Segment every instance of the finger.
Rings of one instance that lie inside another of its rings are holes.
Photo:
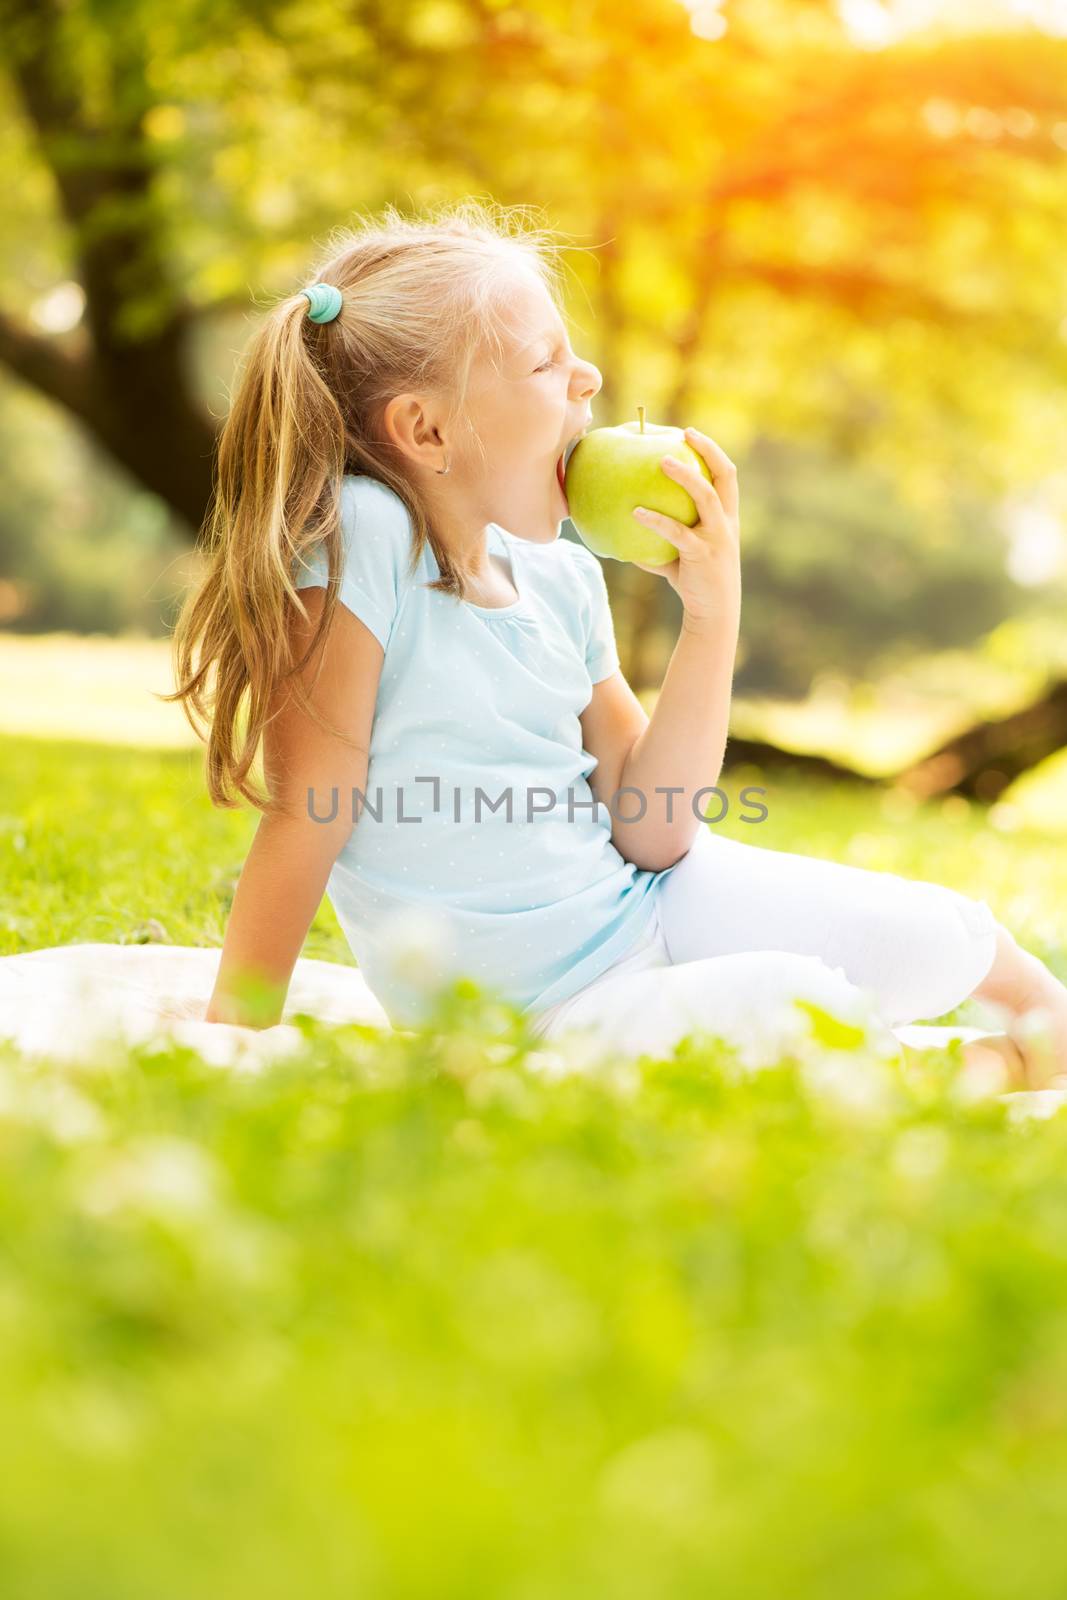
[[[725,515],[725,508],[714,487],[697,468],[668,454],[661,459],[660,465],[665,475],[687,490],[694,501],[698,517],[702,523],[710,529]]]
[[[686,441],[702,456],[711,471],[714,487],[728,515],[733,516],[737,514],[739,501],[737,470],[733,462],[715,441],[696,428],[686,428],[685,433]]]
[[[693,530],[665,515],[644,507],[635,507],[633,513],[635,519],[644,527],[660,535],[677,548],[680,552],[694,550],[702,542],[699,535],[694,534]]]
[[[635,561],[631,563],[654,575],[665,577],[670,581],[677,572],[679,565],[678,557],[666,564],[654,565],[648,563]]]

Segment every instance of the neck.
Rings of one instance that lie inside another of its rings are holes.
[[[489,524],[476,508],[465,505],[461,497],[449,496],[447,502],[435,485],[425,490],[425,496],[429,502],[433,526],[438,538],[447,549],[457,568],[475,582],[483,581],[492,575],[493,569],[488,550]]]

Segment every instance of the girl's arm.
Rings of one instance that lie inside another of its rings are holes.
[[[328,639],[303,670],[303,682],[318,712],[355,742],[351,749],[299,710],[283,686],[264,734],[264,775],[270,794],[284,806],[284,815],[262,817],[239,880],[227,926],[219,968],[204,1020],[266,1028],[280,1020],[292,973],[312,921],[321,902],[332,865],[352,830],[352,787],[365,791],[374,708],[384,651],[370,630],[342,604],[337,605]],[[326,597],[323,587],[303,589],[308,622],[293,613],[293,647],[298,659],[306,649]],[[333,788],[338,790],[337,818],[317,823],[309,813],[330,816]],[[310,687],[321,657],[322,664],[314,690]],[[314,790],[314,806],[308,807],[308,789]]]
[[[734,595],[725,596],[718,622],[701,626],[685,619],[647,729],[638,735],[623,763],[619,786],[630,786],[646,799],[643,808],[636,794],[624,793],[615,805],[622,816],[640,820],[613,822],[613,836],[622,855],[639,866],[659,870],[674,863],[689,850],[713,797],[697,792],[717,785],[727,743],[733,670],[739,630],[740,585]]]
[[[633,791],[618,796],[613,809],[612,839],[623,856],[639,867],[660,870],[679,860],[693,844],[709,799],[697,792],[717,784],[725,754],[741,604],[738,489],[735,466],[714,442],[696,429],[687,429],[686,441],[702,455],[714,477],[711,485],[695,468],[665,456],[662,468],[691,494],[700,516],[693,528],[649,510],[639,520],[678,548],[678,558],[667,566],[642,568],[667,579],[683,599],[683,624],[652,717],[646,722],[620,673],[598,685],[583,721],[591,754],[605,754],[593,792],[607,803],[618,788]]]

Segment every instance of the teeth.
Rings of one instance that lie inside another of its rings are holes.
[[[565,449],[563,457],[564,471],[566,470],[570,457],[580,440],[581,436],[577,436],[569,442]]]

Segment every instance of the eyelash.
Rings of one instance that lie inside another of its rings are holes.
[[[550,359],[534,370],[537,372],[545,371],[556,363]]]

